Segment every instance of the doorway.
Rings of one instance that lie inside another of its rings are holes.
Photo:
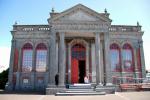
[[[84,83],[85,71],[85,60],[79,60],[79,66],[78,64],[79,70],[79,77],[78,75],[79,79],[79,81],[78,79],[79,83]]]
[[[84,83],[84,77],[86,73],[86,66],[85,61],[86,63],[85,57],[86,59],[86,55],[85,52],[86,54],[86,49],[83,45],[79,44],[74,44],[76,45],[72,46],[71,51],[71,83]]]

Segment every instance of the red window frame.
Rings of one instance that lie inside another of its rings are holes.
[[[131,64],[130,68],[124,68],[124,71],[131,72],[135,71],[134,70],[134,60],[133,49],[131,45],[127,43],[123,45],[123,50],[130,50],[131,51],[132,61],[124,61],[123,65],[124,63],[124,67],[126,62],[128,63],[132,63]],[[123,57],[122,59],[124,60]]]
[[[121,72],[122,71],[121,68],[121,54],[120,49],[118,45],[119,44],[114,43],[110,45],[110,50],[117,50],[119,53],[119,63],[117,65],[119,66],[114,69],[111,71],[117,72]]]

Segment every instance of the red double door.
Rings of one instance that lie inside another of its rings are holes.
[[[71,57],[72,55],[71,60],[71,83],[83,83],[84,81],[84,77],[86,73],[85,72],[85,47],[79,44],[77,44],[73,46],[71,50]]]

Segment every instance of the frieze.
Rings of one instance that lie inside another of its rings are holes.
[[[99,24],[79,24],[75,23],[77,24],[70,24],[64,25],[66,24],[60,25],[62,24],[57,24],[53,25],[53,28],[56,30],[61,30],[59,31],[64,30],[85,30],[85,31],[89,30],[93,30],[97,31],[95,30],[104,31],[108,30],[108,26],[101,24],[103,25]]]

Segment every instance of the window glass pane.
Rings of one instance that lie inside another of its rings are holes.
[[[32,70],[32,54],[33,54],[32,50],[28,50],[26,49],[24,50],[23,51],[23,56],[22,67],[22,71],[27,72]]]
[[[46,71],[46,62],[47,58],[46,60],[47,54],[47,50],[37,50],[36,61],[36,71],[37,71],[41,72]]]
[[[130,49],[125,49],[125,51],[124,49],[122,53],[123,55],[124,67],[126,68],[130,68],[132,65],[132,53]]]
[[[115,49],[111,49],[110,51],[111,55],[111,70],[114,71],[119,68],[120,68],[119,63],[119,51]]]

